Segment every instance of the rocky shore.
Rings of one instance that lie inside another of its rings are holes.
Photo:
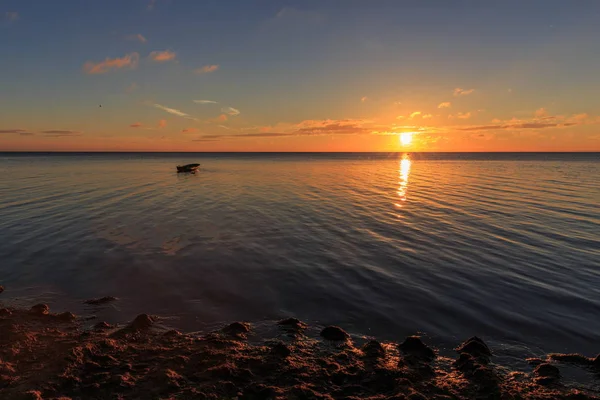
[[[204,335],[189,334],[164,329],[157,317],[141,314],[126,326],[113,326],[105,322],[97,322],[92,328],[70,312],[52,313],[47,305],[39,304],[28,309],[0,308],[0,399],[332,399],[441,399],[598,399],[597,394],[564,385],[560,376],[563,364],[577,365],[600,374],[600,357],[588,358],[580,355],[554,354],[542,359],[529,360],[535,367],[532,373],[510,372],[493,364],[494,353],[483,340],[473,337],[456,347],[455,358],[442,357],[418,336],[409,337],[397,343],[382,343],[372,340],[358,346],[342,328],[331,326],[323,329],[319,338],[310,338],[304,334],[307,325],[293,317],[279,322],[277,336],[257,344],[248,342],[247,337],[252,331],[252,324],[237,321],[216,332]],[[107,297],[90,301],[100,303],[117,300]]]

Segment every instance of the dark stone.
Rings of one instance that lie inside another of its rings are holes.
[[[551,364],[547,363],[545,363],[538,365],[534,370],[534,374],[539,377],[547,377],[557,379],[560,377],[560,372],[558,368]]]
[[[99,330],[110,329],[112,326],[106,322],[102,321],[94,325],[94,329]]]
[[[41,315],[48,315],[49,313],[49,309],[48,305],[44,304],[38,304],[31,307],[30,311],[32,314]]]
[[[40,391],[36,391],[32,390],[25,393],[22,398],[25,400],[43,400],[43,398]]]
[[[250,332],[250,326],[248,323],[240,322],[235,322],[231,324],[222,329],[222,332],[228,335],[236,336],[240,335],[244,335]]]
[[[419,337],[415,336],[410,336],[405,339],[404,342],[399,345],[399,348],[402,353],[406,355],[429,361],[432,361],[435,357],[435,353],[432,349],[425,345]]]
[[[5,290],[3,286],[0,286],[0,293],[4,292],[4,290]]]
[[[598,354],[592,362],[592,364],[595,368],[599,368],[600,370],[600,354]]]
[[[288,346],[281,342],[274,344],[271,349],[271,353],[279,357],[285,358],[291,355],[291,351]]]
[[[410,400],[427,400],[427,399],[423,394],[416,392],[414,392],[410,394],[407,399]]]
[[[129,327],[134,330],[142,330],[150,328],[154,323],[154,318],[150,316],[147,314],[139,314],[132,322]]]
[[[328,326],[321,331],[320,335],[324,338],[328,340],[335,341],[344,341],[349,339],[350,337],[345,331],[340,328],[336,326]]]
[[[263,384],[254,384],[244,388],[243,393],[238,397],[242,400],[274,399],[278,397],[281,393],[281,389],[272,386],[268,386]]]
[[[459,357],[453,364],[454,367],[465,374],[473,373],[476,370],[477,366],[472,356],[466,353],[461,353]]]
[[[111,296],[106,296],[104,297],[95,299],[91,299],[84,301],[85,304],[94,305],[100,305],[108,303],[114,301],[118,300],[118,298]]]
[[[307,324],[303,323],[303,322],[296,318],[288,318],[280,321],[277,324],[283,328],[289,330],[299,331],[303,330],[307,328]]]
[[[378,341],[372,340],[368,342],[362,347],[362,349],[363,353],[368,356],[375,357],[383,357],[385,354],[385,349]]]
[[[179,331],[174,329],[167,331],[163,334],[163,337],[170,338],[181,336],[183,334]]]
[[[456,350],[459,353],[466,353],[476,357],[484,358],[488,358],[492,356],[492,354],[489,348],[483,341],[483,340],[475,336],[469,339],[460,345]]]
[[[580,354],[574,353],[570,354],[550,354],[549,357],[553,360],[560,362],[581,365],[589,365],[593,363],[593,360]]]
[[[8,317],[12,315],[12,313],[9,309],[5,308],[1,308],[0,311],[0,317]]]
[[[70,312],[64,312],[56,315],[56,319],[60,320],[61,321],[68,322],[73,321],[77,318],[76,315]]]

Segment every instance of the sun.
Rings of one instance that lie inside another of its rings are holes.
[[[412,138],[413,134],[410,132],[401,133],[399,139],[402,146],[407,146],[411,144],[412,142]]]

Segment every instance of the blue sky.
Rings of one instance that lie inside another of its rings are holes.
[[[0,39],[2,86],[0,93],[0,131],[31,131],[32,135],[0,134],[0,149],[75,148],[115,146],[121,141],[139,149],[162,147],[169,149],[282,149],[297,146],[315,151],[327,140],[322,134],[299,138],[298,131],[306,126],[322,126],[345,120],[362,121],[360,134],[329,139],[347,142],[350,150],[370,145],[369,150],[389,149],[391,138],[372,133],[393,132],[404,118],[415,130],[428,131],[469,149],[468,138],[452,132],[454,127],[488,126],[495,119],[505,134],[506,121],[532,122],[537,117],[553,117],[564,125],[540,129],[539,134],[571,149],[598,145],[594,120],[599,113],[597,69],[600,65],[600,2],[594,1],[383,1],[376,0],[266,1],[131,0],[92,2],[68,0],[57,1],[3,0],[0,4]],[[84,67],[133,55],[134,64],[91,72]],[[506,145],[506,136],[483,136],[492,150]],[[296,135],[276,137],[242,136],[275,129]],[[48,138],[38,133],[47,130],[74,131],[77,135]],[[153,103],[184,112],[194,120],[165,112]],[[161,62],[151,58],[152,52],[168,52],[172,58]],[[426,122],[409,116],[415,112],[430,116]],[[222,114],[226,106],[239,110],[239,115]],[[474,90],[467,95],[454,96],[454,89]],[[201,98],[219,102],[201,105],[192,102]],[[453,104],[442,113],[437,106],[444,101]],[[422,141],[421,145],[434,148],[442,142]],[[198,73],[193,71],[214,65],[212,72]],[[159,133],[155,131],[161,119],[166,119]]]

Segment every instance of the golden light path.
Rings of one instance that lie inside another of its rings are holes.
[[[398,190],[398,194],[401,202],[405,202],[407,198],[408,181],[410,173],[411,165],[412,163],[409,157],[405,154],[400,162],[400,185]],[[397,203],[396,206],[400,207],[404,206],[400,203]]]

